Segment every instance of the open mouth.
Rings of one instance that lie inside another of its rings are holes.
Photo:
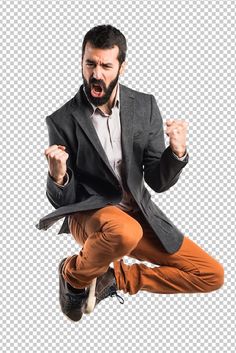
[[[92,96],[97,97],[98,97],[102,96],[103,92],[103,91],[102,87],[98,84],[92,84],[91,87],[91,92]]]

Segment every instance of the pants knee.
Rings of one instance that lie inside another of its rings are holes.
[[[122,224],[120,228],[119,240],[120,245],[127,251],[130,251],[135,248],[142,237],[143,235],[143,230],[140,224],[135,220],[133,220],[128,223],[124,224]]]
[[[209,282],[208,280],[209,286],[209,291],[218,289],[222,287],[224,283],[224,267],[218,262],[216,262],[213,267],[210,277]]]
[[[224,268],[219,262],[217,266],[216,265],[215,275],[216,287],[219,288],[223,286],[224,282]]]

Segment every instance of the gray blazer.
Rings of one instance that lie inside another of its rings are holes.
[[[63,217],[64,221],[58,233],[70,233],[68,225],[68,216],[78,211],[98,209],[107,205],[116,205],[122,200],[122,189],[116,176],[111,167],[90,118],[93,111],[85,96],[82,84],[79,90],[73,98],[56,111],[46,118],[49,136],[49,145],[58,144],[65,145],[69,157],[67,161],[67,169],[70,179],[69,183],[63,188],[58,187],[53,181],[48,172],[46,190],[47,198],[56,210],[40,219],[36,228],[46,230]],[[151,196],[144,184],[144,180],[157,194],[166,191],[177,182],[182,170],[187,163],[189,158],[188,154],[183,161],[178,160],[173,154],[169,146],[165,148],[163,125],[163,121],[154,96],[136,91],[120,84],[120,99],[121,137],[124,162],[124,187],[127,191],[131,192],[141,211],[168,253],[175,253],[182,244],[184,234],[177,228],[151,199]]]

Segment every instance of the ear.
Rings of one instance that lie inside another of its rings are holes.
[[[125,60],[121,65],[119,73],[121,74],[119,75],[123,75],[125,71],[127,64],[127,63]]]

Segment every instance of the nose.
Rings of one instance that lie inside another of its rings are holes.
[[[97,79],[98,80],[102,78],[102,70],[100,66],[98,65],[94,68],[93,73],[93,78]]]

